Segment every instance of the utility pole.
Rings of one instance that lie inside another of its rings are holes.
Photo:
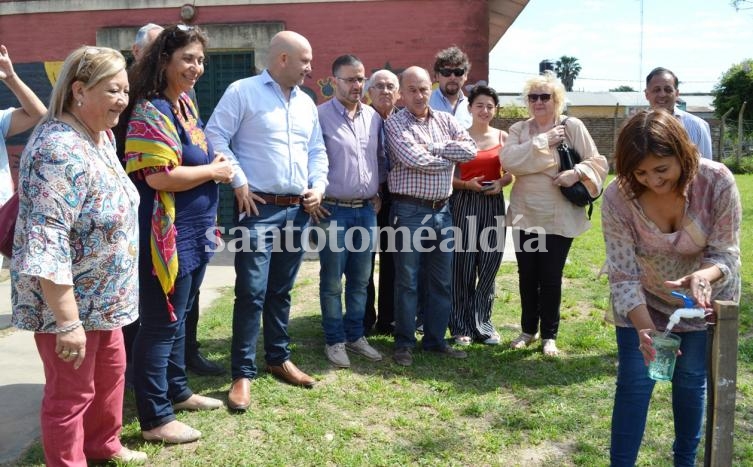
[[[739,112],[738,121],[738,138],[736,154],[736,163],[737,167],[740,167],[742,154],[743,138],[743,116],[747,101],[744,101]]]

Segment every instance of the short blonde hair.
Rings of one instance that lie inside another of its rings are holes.
[[[105,47],[97,47],[84,45],[76,49],[66,58],[52,91],[47,114],[42,121],[47,121],[57,118],[72,106],[73,97],[72,86],[74,82],[78,81],[84,84],[84,89],[90,89],[102,81],[115,75],[126,68],[126,62],[121,53],[113,49]]]
[[[527,104],[529,115],[533,116],[531,112],[531,104],[528,100],[528,95],[533,88],[540,87],[549,87],[551,90],[552,98],[554,102],[555,110],[555,119],[564,112],[566,96],[564,86],[552,71],[546,71],[542,74],[529,79],[525,83],[522,95],[523,102]]]

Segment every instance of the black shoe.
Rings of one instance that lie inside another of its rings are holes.
[[[125,389],[130,390],[134,390],[134,378],[133,365],[131,362],[127,362],[126,367],[124,378],[125,378]]]
[[[222,367],[210,361],[199,352],[198,351],[193,355],[186,358],[186,365],[187,369],[196,374],[202,376],[217,376],[225,373],[225,369]]]
[[[440,356],[461,359],[467,358],[467,354],[465,351],[457,350],[448,345],[440,348],[434,349],[424,349],[427,351],[435,354]]]
[[[385,326],[378,322],[373,328],[369,330],[368,335],[370,336],[383,335],[390,336],[394,334],[394,326],[390,324]]]

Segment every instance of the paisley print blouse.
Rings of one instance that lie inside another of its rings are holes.
[[[11,266],[13,325],[21,329],[39,332],[50,332],[56,327],[54,315],[44,301],[39,279],[43,278],[57,284],[72,285],[79,312],[85,331],[121,328],[138,317],[138,243],[137,214],[139,195],[117,159],[114,140],[110,131],[99,149],[65,122],[53,120],[41,124],[33,133],[21,157],[19,172],[19,214],[15,234]]]

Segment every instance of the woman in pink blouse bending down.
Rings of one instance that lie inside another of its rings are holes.
[[[530,119],[511,125],[509,135],[500,157],[502,166],[516,177],[506,218],[507,225],[511,226],[518,264],[522,333],[510,343],[513,349],[523,348],[532,343],[540,328],[543,354],[554,357],[558,355],[556,341],[559,326],[562,276],[565,263],[574,238],[587,230],[590,226],[585,209],[570,202],[560,191],[561,186],[570,186],[581,180],[593,194],[599,194],[607,169],[606,159],[600,155],[584,124],[576,118],[561,116],[565,103],[565,88],[551,72],[529,79],[525,84],[523,96],[527,100]],[[573,170],[559,171],[560,160],[557,146],[564,141],[576,149],[583,160]]]
[[[628,121],[619,135],[615,154],[617,178],[605,191],[602,207],[602,218],[619,360],[612,424],[610,455],[612,466],[631,466],[635,464],[645,427],[649,402],[655,382],[648,377],[646,366],[654,357],[649,330],[666,330],[669,315],[684,304],[669,294],[674,289],[685,289],[703,308],[709,308],[715,299],[738,301],[740,290],[739,236],[741,213],[740,199],[733,176],[724,165],[701,158],[679,120],[663,109],[641,111]],[[693,466],[701,434],[706,384],[706,322],[702,319],[684,319],[672,329],[683,338],[672,380],[672,401],[675,420],[674,466]]]

